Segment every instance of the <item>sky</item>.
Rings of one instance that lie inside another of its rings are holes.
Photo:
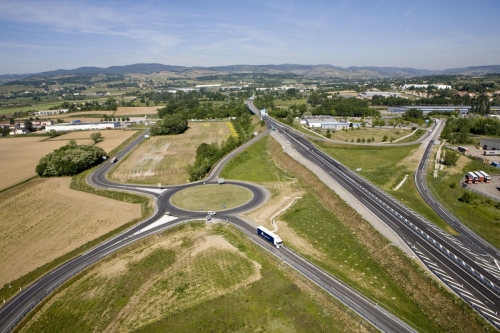
[[[120,1],[0,0],[0,74],[20,74],[92,66],[103,67],[141,63],[155,63],[184,66],[218,66],[244,64],[254,65],[275,64],[328,64],[342,67],[357,66],[408,67],[433,70],[460,67],[500,64],[500,26],[498,19],[500,0],[431,0],[338,0],[278,1],[206,0]]]

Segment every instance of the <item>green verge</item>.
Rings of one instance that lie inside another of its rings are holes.
[[[463,223],[497,248],[500,248],[500,203],[481,195],[467,190],[461,187],[460,183],[464,176],[467,172],[481,170],[491,174],[499,173],[500,169],[495,168],[484,164],[476,160],[469,159],[468,163],[464,167],[460,172],[451,172],[447,166],[443,171],[439,171],[439,178],[433,178],[433,169],[427,170],[427,183],[431,191],[439,201]],[[459,200],[465,192],[473,193],[474,198],[471,203],[466,203]],[[467,158],[462,156],[461,158]]]
[[[416,187],[414,179],[414,174],[415,170],[399,163],[413,152],[420,145],[398,146],[368,146],[346,145],[332,144],[318,141],[314,143],[323,150],[327,154],[352,170],[362,168],[360,175],[364,177],[398,200],[423,216],[453,236],[459,234],[450,226],[423,200]],[[404,178],[408,174],[407,181],[397,190],[393,190]]]
[[[178,309],[166,308],[158,304],[146,311],[160,311],[161,315],[153,322],[142,326],[128,327],[134,332],[225,332],[229,331],[240,332],[270,331],[283,332],[342,332],[351,329],[361,332],[376,332],[376,330],[339,302],[330,298],[326,293],[285,266],[281,266],[279,260],[265,251],[234,227],[220,224],[205,232],[222,236],[246,255],[241,256],[229,251],[206,251],[195,256],[185,255],[192,252],[196,246],[191,239],[183,238],[181,245],[167,249],[157,248],[140,260],[127,266],[125,270],[116,276],[103,277],[92,267],[80,273],[63,286],[56,300],[48,305],[49,300],[44,301],[38,308],[47,305],[36,321],[29,321],[34,315],[29,316],[18,330],[23,329],[29,332],[58,331],[84,332],[105,330],[112,322],[126,325],[126,317],[119,316],[126,307],[133,306],[130,302],[144,284],[153,282],[148,293],[142,294],[141,301],[148,302],[157,292],[164,293],[169,291],[166,297],[182,303],[185,298],[193,299],[196,294],[201,295],[186,307]],[[167,239],[190,229],[206,228],[203,223],[190,223],[171,228],[163,233],[146,239],[119,251],[100,262],[98,267],[104,267],[112,258],[127,257],[140,250],[141,245],[149,247],[160,239]],[[250,284],[210,299],[202,296],[210,289],[210,284],[227,289],[239,282],[239,278],[245,279],[254,269],[250,259],[260,264],[260,279]],[[182,267],[174,267],[175,263],[184,257],[191,258],[182,262],[195,269],[196,281],[184,278],[191,274]],[[307,284],[306,290],[311,290],[322,299],[330,299],[327,306],[297,284]],[[210,283],[195,283],[201,281],[210,281]],[[169,276],[171,269],[176,273]]]
[[[25,288],[36,280],[65,262],[73,258],[104,241],[126,230],[153,213],[153,209],[150,198],[143,196],[122,192],[96,189],[87,184],[85,178],[96,169],[94,168],[73,177],[70,188],[81,191],[98,195],[117,200],[141,205],[141,217],[128,222],[120,227],[79,247],[56,259],[39,267],[25,275],[9,283],[12,288],[5,287],[0,290],[0,299],[7,300],[16,295],[20,288]],[[119,150],[139,134],[137,133],[121,145],[113,150],[110,154]]]
[[[307,170],[296,162],[297,167],[292,166],[295,162],[287,157],[281,162],[293,168],[285,172],[292,172],[304,192],[303,196],[280,217],[294,230],[297,235],[311,245],[317,253],[313,255],[308,254],[309,250],[295,245],[293,241],[283,237],[285,244],[313,262],[393,313],[419,331],[424,332],[467,331],[492,331],[491,326],[460,299],[446,290],[423,270],[420,266],[381,236],[343,201],[339,200],[335,193],[322,184],[316,176],[307,171],[297,175],[294,170]],[[278,159],[284,158],[279,144],[269,137],[267,149]],[[237,178],[244,179],[248,175],[243,167]],[[278,166],[268,166],[270,172]]]
[[[268,152],[266,149],[267,142],[269,137],[266,136],[248,147],[233,158],[226,164],[220,174],[220,177],[229,179],[240,180],[263,183],[268,182],[276,182],[284,179],[288,179],[287,175],[274,165]]]

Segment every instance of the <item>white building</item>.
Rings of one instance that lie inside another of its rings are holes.
[[[363,92],[357,95],[359,96],[359,97],[367,99],[371,99],[374,96],[379,96],[388,98],[389,97],[399,97],[403,96],[399,93],[390,92],[382,91],[371,91],[367,92]]]
[[[322,116],[304,116],[303,120],[308,127],[315,128],[330,128],[336,130],[346,129],[350,127],[357,128],[361,126],[361,123],[355,123],[348,121],[341,120],[337,120],[331,116],[320,115]]]
[[[405,90],[410,88],[413,87],[416,89],[423,88],[423,89],[427,89],[429,85],[427,84],[406,84],[401,88]],[[437,84],[437,85],[432,84],[432,86],[434,86],[438,89],[451,89],[451,86],[449,85],[441,85]]]
[[[69,109],[61,109],[57,110],[45,110],[36,112],[36,114],[40,115],[41,116],[46,116],[55,115],[63,113],[68,113],[69,111]]]
[[[47,126],[45,128],[47,132],[54,130],[57,132],[60,131],[65,131],[88,130],[98,130],[115,129],[121,126],[119,122],[100,122],[98,123],[90,123],[68,124],[59,124]]]

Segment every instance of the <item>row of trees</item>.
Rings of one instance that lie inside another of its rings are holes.
[[[460,118],[450,117],[447,121],[445,126],[441,134],[441,137],[451,143],[464,144],[471,143],[474,141],[470,138],[470,134],[493,136],[500,136],[500,121],[493,118],[474,117],[466,118]]]

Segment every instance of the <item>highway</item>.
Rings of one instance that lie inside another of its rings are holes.
[[[486,259],[482,253],[478,253],[455,238],[450,236],[415,212],[390,196],[368,181],[350,170],[317,148],[296,131],[281,123],[267,116],[263,116],[267,123],[285,137],[298,153],[317,165],[356,199],[374,213],[400,236],[420,259],[435,275],[458,295],[497,327],[500,327],[500,318],[497,314],[500,309],[500,268]],[[253,104],[251,100],[246,103],[251,111],[260,116],[260,112]]]
[[[421,160],[415,173],[415,183],[419,192],[428,205],[445,221],[461,234],[461,238],[474,250],[484,255],[491,264],[495,265],[495,260],[500,258],[500,254],[497,248],[487,242],[466,226],[448,210],[436,199],[427,186],[426,177],[426,169],[432,151],[433,143],[432,139],[427,145],[424,155]],[[445,122],[441,122],[440,127],[433,132],[433,138],[437,138]]]
[[[317,149],[311,142],[292,132],[285,126],[265,116],[268,127],[274,126],[285,136],[300,154],[318,165],[342,186],[348,190],[406,240],[413,250],[434,273],[460,296],[496,325],[500,325],[500,319],[495,314],[500,309],[499,291],[496,287],[500,273],[500,269],[487,269],[477,264],[478,256],[473,252],[467,252],[458,241],[447,235],[413,212]],[[8,332],[45,297],[70,278],[85,268],[111,253],[138,240],[176,224],[194,219],[205,219],[206,212],[185,211],[171,205],[169,199],[176,192],[189,187],[217,183],[216,179],[219,172],[228,160],[247,145],[252,143],[247,143],[221,161],[205,181],[161,188],[150,186],[111,183],[104,175],[115,165],[109,162],[103,163],[87,180],[96,187],[116,189],[151,195],[156,200],[156,209],[152,216],[130,229],[71,260],[44,276],[30,286],[19,293],[0,309],[0,333]],[[216,213],[218,219],[232,223],[251,237],[254,241],[336,297],[380,330],[390,332],[415,332],[410,327],[383,309],[287,248],[276,249],[256,236],[255,227],[240,219],[237,214],[254,208],[264,203],[268,196],[267,191],[260,186],[241,182],[226,181],[226,183],[244,186],[254,193],[252,200],[244,206]],[[136,139],[116,156],[119,161],[136,147],[145,138],[141,136]],[[147,228],[165,217],[165,211],[176,218],[152,228]],[[261,114],[249,102],[249,108],[257,114]],[[483,275],[482,281],[475,273]]]

